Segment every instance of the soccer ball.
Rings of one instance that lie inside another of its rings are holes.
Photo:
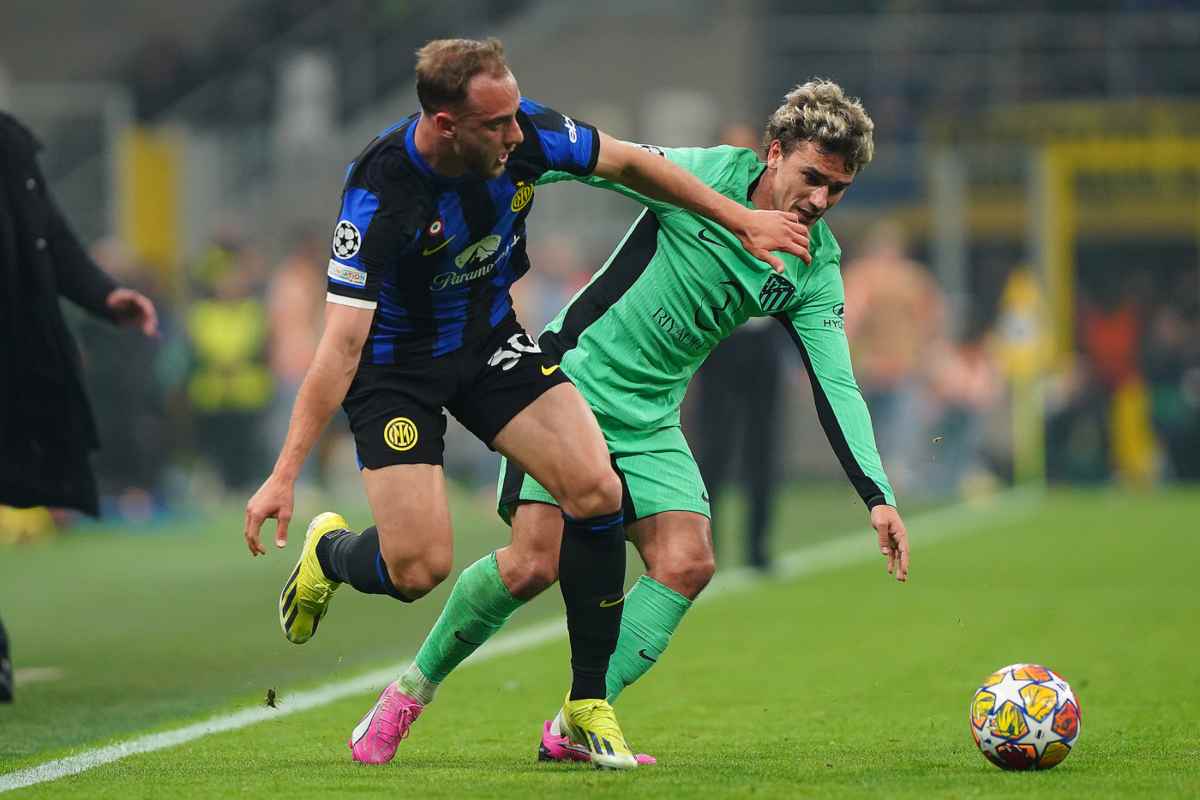
[[[1062,762],[1072,750],[1080,732],[1081,715],[1078,700],[1066,681],[1046,667],[1032,664],[1014,664],[998,670],[986,678],[971,700],[969,715],[972,735],[982,754],[995,765],[1006,770],[1048,769]]]

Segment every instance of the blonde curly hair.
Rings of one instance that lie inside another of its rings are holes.
[[[780,141],[783,155],[787,156],[801,141],[812,141],[822,152],[842,156],[848,171],[855,174],[872,160],[874,150],[873,135],[874,123],[864,109],[859,99],[848,97],[839,85],[829,79],[815,78],[805,83],[798,85],[785,96],[785,102],[769,118],[764,132],[763,145],[765,151],[775,139]]]

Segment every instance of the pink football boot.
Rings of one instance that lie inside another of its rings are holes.
[[[408,734],[412,725],[423,710],[423,705],[399,690],[397,683],[393,682],[382,691],[377,702],[353,730],[349,743],[355,761],[370,764],[382,764],[390,762],[394,758],[398,745]]]

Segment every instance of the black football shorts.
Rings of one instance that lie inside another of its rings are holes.
[[[425,357],[394,365],[361,365],[343,403],[355,439],[359,462],[364,468],[375,469],[398,464],[443,464],[446,418],[442,409],[448,410],[469,430],[489,447],[501,428],[552,386],[569,381],[553,358],[543,353],[511,314],[479,345],[468,345],[439,358]]]

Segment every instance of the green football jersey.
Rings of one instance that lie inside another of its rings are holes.
[[[626,194],[646,206],[604,265],[549,324],[539,340],[544,351],[554,355],[596,413],[607,433],[615,425],[634,435],[679,425],[679,410],[690,379],[714,347],[750,317],[772,316],[784,326],[800,353],[809,374],[821,424],[848,477],[867,505],[896,502],[879,459],[868,411],[854,377],[842,320],[844,299],[839,246],[823,219],[810,227],[810,266],[788,253],[779,254],[787,266],[781,275],[745,251],[738,238],[715,222],[596,177],[580,177],[562,172],[547,172],[538,183],[572,179]],[[750,208],[751,189],[765,168],[753,150],[723,146],[711,148],[654,149],[722,194]]]

